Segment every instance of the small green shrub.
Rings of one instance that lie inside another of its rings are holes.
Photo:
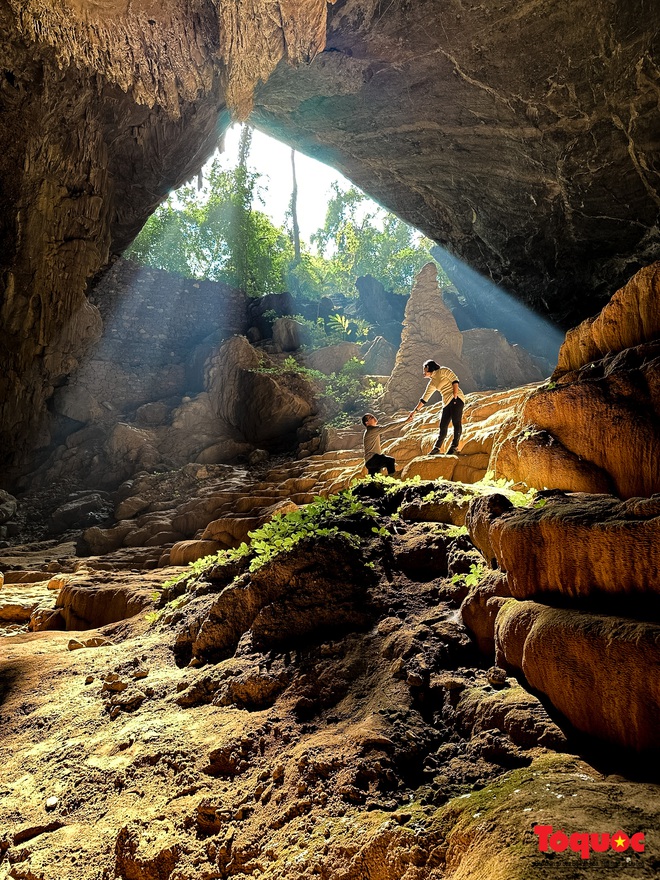
[[[471,564],[468,574],[458,573],[452,576],[451,581],[454,584],[463,584],[469,588],[478,585],[488,571],[485,563],[481,563]]]
[[[327,498],[316,497],[315,501],[293,512],[275,516],[269,521],[249,534],[250,544],[242,543],[238,548],[224,550],[191,563],[186,570],[168,581],[164,587],[172,588],[183,583],[189,591],[216,568],[232,564],[243,559],[248,560],[247,571],[255,572],[280,554],[291,550],[301,541],[307,538],[318,538],[332,535],[341,537],[354,547],[358,548],[367,540],[375,536],[384,537],[389,535],[386,529],[380,526],[378,513],[374,508],[359,499],[349,489]]]
[[[515,507],[529,507],[533,505],[538,491],[534,487],[529,488],[525,491],[513,489],[514,482],[505,478],[494,479],[494,475],[492,471],[488,471],[480,482],[472,484],[477,489],[487,490],[495,488],[500,490],[511,502]]]

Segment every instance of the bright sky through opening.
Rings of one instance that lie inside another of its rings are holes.
[[[255,207],[268,215],[278,227],[284,225],[285,215],[289,208],[292,188],[291,148],[255,129],[252,136],[248,165],[260,174],[258,186],[265,204],[256,203]],[[296,151],[296,172],[298,187],[297,209],[301,238],[308,243],[311,235],[324,225],[327,207],[331,194],[331,184],[337,180],[342,189],[347,189],[353,184],[334,169]],[[220,156],[224,167],[236,167],[238,160],[238,149],[241,125],[235,124],[227,132],[225,138],[225,150]]]

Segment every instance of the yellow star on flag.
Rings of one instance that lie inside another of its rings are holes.
[[[625,843],[624,839],[620,836],[619,837],[615,839],[614,843],[618,846],[616,847],[622,847]]]

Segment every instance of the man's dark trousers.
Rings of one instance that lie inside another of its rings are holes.
[[[446,438],[450,421],[453,423],[453,440],[450,448],[450,452],[456,452],[462,432],[462,417],[464,406],[464,401],[459,397],[451,399],[443,408],[440,421],[439,433],[436,441],[435,448],[440,450]]]
[[[371,476],[386,467],[389,474],[393,474],[395,470],[395,460],[393,457],[378,453],[372,456],[365,464],[367,471]]]

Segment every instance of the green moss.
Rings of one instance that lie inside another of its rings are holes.
[[[218,574],[218,569],[245,562],[244,568],[252,572],[256,571],[282,553],[289,552],[303,539],[339,536],[356,549],[375,537],[385,537],[390,534],[381,526],[378,511],[355,496],[352,488],[326,498],[317,497],[315,501],[287,514],[277,515],[260,527],[249,533],[250,543],[243,543],[237,549],[224,550],[191,563],[186,571],[166,583],[170,589],[182,584],[189,590],[202,580]]]

